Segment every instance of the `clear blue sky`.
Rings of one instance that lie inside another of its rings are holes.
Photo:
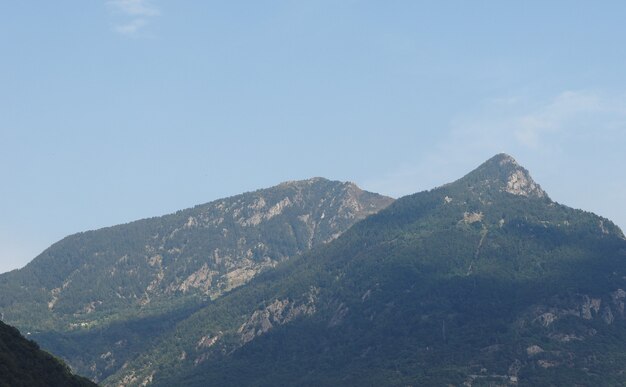
[[[291,180],[317,176],[354,181],[364,188],[397,197],[453,181],[499,151],[515,156],[556,201],[603,215],[626,228],[626,23],[626,1],[361,1],[357,0],[299,1],[62,0],[58,1],[2,1],[0,7],[0,272],[22,266],[51,244],[68,234],[163,214],[222,197]]]

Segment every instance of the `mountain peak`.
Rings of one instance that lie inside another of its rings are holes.
[[[349,181],[336,181],[321,177],[312,177],[312,178],[301,180],[291,180],[282,182],[276,186],[282,188],[291,188],[300,189],[317,185],[334,185],[332,186],[342,187],[355,193],[359,193],[364,192],[356,183]]]
[[[549,197],[531,177],[529,171],[522,166],[511,156],[502,152],[492,157],[460,180],[467,183],[472,187],[496,188],[500,191],[507,192],[514,195],[529,197],[544,198]]]
[[[331,182],[331,180],[321,177],[312,177],[312,178],[301,180],[290,180],[282,182],[277,186],[305,186],[314,184],[319,183],[327,182]]]
[[[511,156],[505,153],[501,153],[497,154],[487,161],[496,162],[500,164],[501,165],[512,165],[518,167],[520,166],[515,159]]]

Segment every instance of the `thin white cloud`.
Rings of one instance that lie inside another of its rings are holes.
[[[149,0],[107,0],[106,3],[110,10],[119,15],[126,20],[124,22],[118,23],[113,27],[114,31],[122,35],[131,36],[135,35],[147,25],[148,25],[150,20],[160,15],[160,9]]]
[[[554,134],[569,135],[587,131],[599,123],[601,127],[597,129],[606,131],[617,121],[623,120],[626,116],[626,105],[623,98],[608,98],[596,93],[585,91],[567,91],[560,94],[550,103],[546,106],[527,113],[520,116],[511,123],[516,139],[523,145],[535,149],[545,145],[546,140],[550,140]]]
[[[626,146],[626,95],[614,95],[585,90],[581,91],[565,91],[542,101],[524,96],[501,98],[485,101],[481,108],[463,117],[458,117],[451,122],[441,142],[433,144],[428,151],[412,157],[383,176],[361,183],[365,188],[397,197],[437,186],[455,180],[496,153],[505,152],[517,158],[522,165],[526,166],[554,199],[576,207],[593,211],[610,218],[622,226],[626,226],[626,202],[615,200],[615,192],[626,193],[626,157],[623,150]]]
[[[526,98],[519,97],[508,99],[499,99],[486,102],[481,110],[469,116],[454,120],[444,145],[456,149],[466,149],[470,152],[504,149],[518,150],[524,153],[534,152],[545,153],[561,151],[570,146],[581,146],[586,141],[605,140],[612,136],[622,137],[626,131],[626,95],[606,95],[590,91],[565,91],[544,102],[533,102]]]
[[[139,30],[147,24],[145,19],[138,18],[133,20],[126,24],[120,25],[116,25],[114,28],[115,31],[123,35],[132,35],[136,34]]]

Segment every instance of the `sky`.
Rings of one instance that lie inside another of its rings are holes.
[[[626,1],[446,1],[274,0],[266,1],[80,0],[38,1],[0,1],[0,273],[23,266],[53,243],[70,234],[164,214],[231,195],[315,176],[355,182],[365,189],[397,197],[454,181],[496,153],[505,152],[516,158],[555,201],[605,216],[626,230],[626,23]]]

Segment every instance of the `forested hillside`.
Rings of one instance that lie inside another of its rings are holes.
[[[287,182],[271,188],[247,193],[201,205],[164,216],[72,235],[54,244],[22,269],[0,275],[0,311],[6,321],[32,333],[32,337],[45,348],[62,357],[82,374],[98,381],[118,370],[127,361],[140,354],[162,333],[172,328],[175,323],[225,293],[244,284],[260,273],[313,247],[333,240],[357,221],[387,206],[393,199],[364,191],[353,184],[315,178],[310,180]]]
[[[92,382],[84,378],[72,375],[68,367],[64,364],[49,354],[40,350],[37,344],[24,338],[17,329],[0,322],[0,387],[36,387],[61,386],[72,387],[95,386]]]
[[[109,385],[136,385],[148,381],[156,385],[311,385],[587,385],[620,385],[626,383],[626,320],[623,312],[626,296],[626,242],[623,233],[607,219],[555,203],[511,157],[498,155],[455,183],[402,198],[384,210],[361,221],[336,240],[257,277],[253,281],[191,315],[128,366],[104,382]]]

